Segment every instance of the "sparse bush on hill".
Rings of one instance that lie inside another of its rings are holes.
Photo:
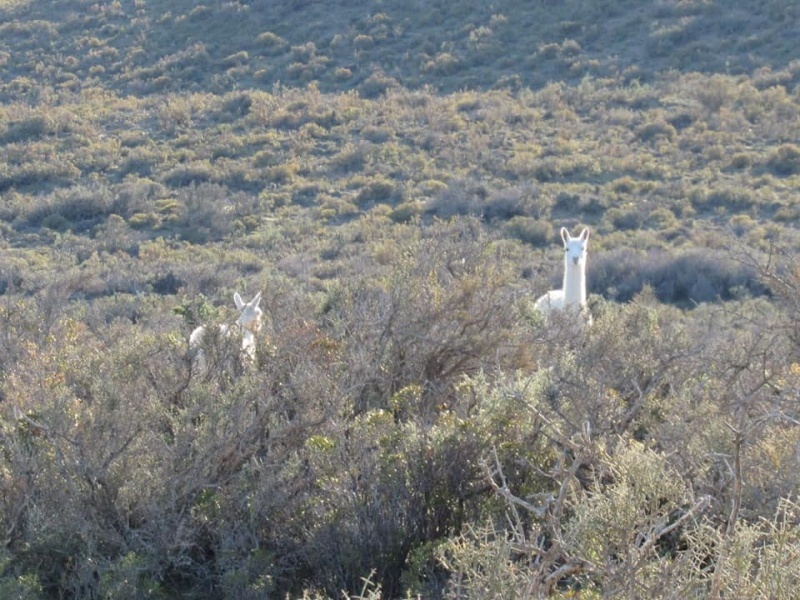
[[[39,205],[30,207],[26,219],[29,225],[51,227],[48,222],[52,223],[55,216],[63,226],[55,229],[71,229],[75,231],[86,230],[101,222],[112,212],[114,202],[111,196],[111,192],[107,187],[96,186],[81,188],[76,186],[68,190],[56,192]]]
[[[554,236],[553,227],[549,222],[529,217],[518,216],[508,220],[507,229],[511,237],[515,237],[526,243],[536,246],[543,246],[551,242]]]
[[[712,250],[694,250],[674,256],[655,251],[644,254],[626,250],[607,252],[592,259],[592,266],[588,271],[589,289],[624,302],[630,300],[646,286],[650,286],[661,302],[674,304],[688,308],[696,304],[739,298],[745,296],[761,296],[768,292],[756,270],[734,261],[728,256]]]
[[[768,158],[768,166],[777,174],[781,176],[787,176],[800,173],[800,147],[793,144],[785,144],[777,148]]]
[[[473,182],[465,181],[451,181],[444,187],[437,186],[436,196],[430,199],[426,207],[427,212],[431,213],[438,217],[446,219],[459,215],[482,216],[486,190]]]

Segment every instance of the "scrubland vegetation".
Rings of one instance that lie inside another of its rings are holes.
[[[581,598],[794,598],[800,581],[800,265],[797,258],[800,178],[800,8],[790,0],[607,2],[326,2],[4,1],[0,5],[0,586],[1,598]],[[561,278],[560,226],[592,228],[587,272],[594,325],[579,336],[567,318],[545,323],[532,303]],[[204,373],[193,372],[186,339],[196,325],[233,322],[232,293],[261,293],[265,316],[252,369],[227,358],[237,348],[219,338]]]

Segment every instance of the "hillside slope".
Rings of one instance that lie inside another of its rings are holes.
[[[800,78],[798,2],[702,0],[478,2],[257,0],[250,2],[0,0],[0,565],[0,598],[433,598],[796,598],[800,569],[798,449],[800,445]],[[588,278],[593,326],[583,329],[564,314],[547,321],[534,308],[534,298],[559,283],[564,257],[559,228],[589,228]],[[187,340],[195,326],[235,323],[235,295],[260,296],[264,316],[253,361],[242,362],[230,337],[207,336],[204,369],[198,371]]]
[[[552,248],[553,223],[590,224],[599,232],[598,245],[628,253],[624,261],[655,263],[657,289],[672,270],[662,250],[696,245],[726,249],[730,230],[756,247],[768,245],[774,221],[792,245],[800,132],[799,62],[793,58],[798,6],[791,2],[770,2],[746,10],[726,2],[456,4],[267,2],[206,4],[135,2],[4,2],[0,50],[5,75],[0,83],[0,186],[5,235],[13,245],[51,247],[52,231],[94,235],[110,216],[121,221],[118,246],[134,250],[143,241],[162,238],[201,244],[245,243],[273,264],[300,259],[311,282],[357,268],[355,257],[330,252],[366,214],[381,215],[388,224],[467,214],[479,218],[497,235],[510,236],[535,247]],[[616,258],[592,271],[592,289],[608,297],[629,298],[645,278],[618,271]],[[737,284],[718,283],[696,300],[707,300]],[[160,275],[129,282],[130,289],[150,289]],[[295,235],[300,222],[305,229],[324,226],[313,239]],[[718,277],[724,283],[742,280],[725,266]],[[187,291],[197,291],[196,277],[178,277]],[[687,302],[685,293],[661,293],[663,300]],[[275,230],[288,240],[275,247]]]
[[[797,57],[799,8],[793,1],[771,1],[745,7],[736,1],[638,2],[592,2],[573,0],[562,2],[452,2],[354,1],[307,2],[292,0],[240,2],[136,1],[132,2],[48,1],[38,2],[6,2],[0,9],[0,53],[5,73],[0,98],[21,99],[42,86],[59,90],[101,86],[123,96],[175,92],[225,92],[233,89],[270,88],[277,83],[294,86],[314,81],[326,93],[356,88],[370,95],[389,84],[412,88],[428,85],[445,93],[465,89],[485,90],[495,87],[541,87],[552,80],[577,82],[584,77],[619,77],[650,83],[658,74],[673,70],[732,75],[753,74],[760,69],[781,70]]]

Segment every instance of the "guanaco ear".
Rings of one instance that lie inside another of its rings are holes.
[[[261,292],[259,291],[254,298],[250,301],[249,305],[253,307],[258,307],[260,303],[261,299]]]
[[[244,308],[245,304],[240,295],[237,291],[234,295],[234,301],[237,309],[241,311]]]
[[[580,235],[580,239],[584,242],[588,240],[590,235],[590,231],[588,228],[584,228],[581,233]]]
[[[563,242],[566,244],[570,238],[570,234],[568,229],[566,227],[562,227],[560,232]]]

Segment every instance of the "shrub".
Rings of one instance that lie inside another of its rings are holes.
[[[800,147],[794,144],[783,144],[773,151],[767,160],[767,164],[774,173],[780,176],[788,176],[800,173]]]
[[[677,137],[677,132],[674,126],[662,121],[656,121],[644,125],[637,130],[637,137],[643,141],[652,141],[659,138],[663,138],[669,141],[674,141]]]
[[[399,196],[400,192],[394,182],[386,179],[375,179],[368,182],[361,188],[356,197],[356,204],[362,208],[377,204],[394,202]]]
[[[253,100],[250,94],[244,93],[236,93],[226,96],[220,110],[219,119],[224,122],[232,122],[241,118],[247,117],[253,105]]]
[[[158,115],[159,122],[165,131],[172,133],[176,130],[182,129],[187,127],[191,124],[192,114],[192,105],[190,99],[180,96],[170,96],[167,100],[160,108]]]
[[[369,35],[359,34],[354,37],[353,41],[353,45],[356,51],[362,51],[370,49],[374,46],[374,41],[373,37]]]
[[[113,200],[111,190],[103,187],[89,187],[77,186],[67,190],[58,190],[36,205],[30,208],[27,217],[28,223],[35,226],[41,225],[52,229],[63,230],[70,228],[76,231],[87,230],[109,215],[113,209]]]
[[[399,87],[398,81],[394,78],[380,71],[376,71],[367,78],[358,88],[361,96],[368,99],[373,99],[383,95],[389,91]]]
[[[334,72],[334,77],[339,81],[348,81],[353,77],[353,73],[351,69],[344,67],[337,67]]]
[[[132,175],[140,177],[147,177],[152,174],[154,165],[157,163],[157,157],[153,156],[145,152],[140,153],[133,153],[124,160],[119,167],[119,172],[122,177]]]
[[[282,52],[288,48],[288,44],[285,39],[274,33],[269,31],[267,31],[260,34],[255,38],[258,45],[266,49],[270,54],[277,54]]]
[[[659,207],[650,211],[644,223],[647,227],[662,231],[670,229],[678,225],[678,221],[672,211],[664,207]]]
[[[721,186],[710,190],[702,189],[695,189],[690,196],[693,206],[698,210],[722,208],[731,212],[746,210],[759,203],[757,197],[752,190],[738,186]]]
[[[292,203],[304,207],[316,206],[320,197],[326,190],[326,186],[321,183],[312,182],[314,183],[305,183],[292,190]]]
[[[637,188],[637,183],[630,175],[616,179],[610,183],[610,187],[615,193],[624,194],[632,194]]]
[[[449,52],[442,52],[427,60],[422,67],[424,71],[440,76],[445,75],[451,75],[459,69],[461,64],[461,60]]]
[[[162,180],[164,184],[173,188],[184,188],[212,181],[215,175],[214,168],[206,161],[196,161],[192,163],[176,167],[170,170],[163,176]]]
[[[581,54],[583,50],[580,44],[576,40],[570,39],[565,39],[561,46],[561,52],[564,56],[569,57],[573,57]]]
[[[227,67],[233,67],[245,64],[249,61],[249,55],[247,51],[242,50],[226,57],[222,61],[223,65]]]
[[[364,281],[331,292],[325,312],[336,323],[349,322],[353,315],[374,315],[370,318],[362,317],[364,328],[351,331],[351,337],[345,340],[349,352],[358,353],[358,367],[349,374],[362,390],[359,400],[365,407],[386,408],[395,388],[427,381],[426,412],[435,411],[434,390],[450,386],[466,368],[492,355],[491,360],[501,360],[490,348],[497,349],[500,340],[512,333],[508,328],[514,317],[505,306],[507,290],[501,284],[510,273],[496,263],[491,253],[481,254],[480,235],[473,230],[469,222],[438,226],[427,243],[396,251],[405,259],[391,262],[395,267],[390,279],[377,285]],[[376,379],[373,360],[383,364],[383,375]],[[467,324],[459,321],[468,314],[472,316]],[[462,244],[457,244],[449,235],[459,236]],[[497,324],[496,328],[489,330],[490,323]],[[416,277],[426,272],[424,280]]]
[[[531,185],[521,185],[494,191],[486,198],[483,208],[483,216],[489,220],[507,220],[517,216],[540,213],[542,208],[543,200],[539,197],[540,191]]]
[[[291,47],[291,54],[293,59],[300,62],[305,63],[309,62],[317,53],[317,49],[314,43],[309,41],[304,44]]]
[[[773,216],[773,220],[779,222],[795,222],[800,215],[800,209],[794,205],[782,206],[776,210]]]
[[[267,182],[283,185],[291,182],[297,170],[297,165],[293,163],[287,163],[269,167],[264,174],[264,178]]]
[[[743,236],[744,234],[749,232],[758,226],[758,222],[749,215],[734,215],[729,220],[729,226],[734,234],[738,236]]]
[[[5,131],[0,138],[0,142],[5,143],[19,143],[29,141],[34,141],[44,136],[54,132],[53,126],[55,122],[43,115],[33,115],[25,119],[13,122],[8,124]]]
[[[227,189],[221,186],[210,184],[200,184],[187,187],[178,191],[176,207],[180,209],[180,215],[175,223],[184,239],[193,243],[206,243],[213,240],[220,240],[233,231],[237,212]]]
[[[612,224],[615,229],[622,230],[636,230],[641,229],[644,219],[642,212],[637,206],[629,204],[623,207],[614,207],[609,209],[604,217]]]
[[[11,553],[4,549],[0,557],[0,568],[5,575],[0,581],[0,596],[7,598],[13,598],[21,600],[38,600],[44,597],[44,591],[40,582],[35,572],[19,572],[15,570],[12,564]]]
[[[740,152],[733,155],[731,158],[729,165],[730,168],[736,170],[743,170],[747,168],[752,166],[754,162],[753,156],[748,153],[744,153]]]
[[[423,213],[423,207],[420,202],[413,200],[399,203],[393,210],[390,216],[392,220],[398,223],[407,223]]]
[[[538,164],[538,160],[542,153],[542,147],[528,147],[523,150],[517,151],[513,155],[507,162],[507,168],[512,175],[519,178],[529,178],[535,175]]]
[[[346,173],[354,173],[362,171],[364,169],[373,150],[371,144],[366,143],[362,143],[357,145],[351,144],[345,145],[330,161],[331,166],[340,171]]]
[[[736,85],[733,78],[725,75],[715,75],[708,80],[698,84],[694,91],[697,98],[707,111],[714,113],[718,112],[725,105],[729,103],[736,97],[737,93]]]
[[[467,180],[455,180],[450,182],[443,188],[437,185],[433,186],[435,194],[426,204],[425,209],[427,213],[446,219],[459,215],[481,216],[483,214],[484,204],[488,192],[483,186]]]
[[[375,144],[381,144],[387,142],[393,137],[393,132],[391,128],[379,126],[366,126],[361,131],[361,135],[367,140]]]
[[[556,43],[546,43],[539,46],[537,50],[537,57],[545,59],[553,59],[557,58],[561,51],[561,46]]]
[[[50,229],[57,231],[66,231],[70,226],[70,221],[60,214],[49,214],[41,220],[41,226]]]
[[[521,216],[517,216],[510,219],[506,225],[506,231],[512,236],[528,244],[535,246],[544,246],[551,243],[554,236],[552,224],[548,221]]]
[[[80,175],[80,170],[72,163],[57,158],[52,161],[31,162],[15,168],[0,172],[0,193],[12,188],[25,189],[50,192],[54,187],[71,185]]]
[[[131,228],[136,229],[155,228],[160,224],[161,220],[159,216],[155,213],[149,213],[137,212],[130,216],[128,220],[128,224]]]
[[[644,254],[625,249],[603,253],[593,256],[587,274],[589,289],[624,302],[629,300],[643,289],[645,285],[651,286],[660,301],[690,307],[697,303],[728,300],[746,295],[759,296],[766,294],[767,290],[754,269],[735,261],[731,257],[714,250],[691,250],[675,255],[654,251]]]
[[[693,341],[674,311],[659,311],[643,300],[629,305],[611,307],[596,321],[589,335],[575,341],[573,331],[550,328],[545,339],[531,345],[540,366],[537,372],[495,380],[484,387],[472,379],[465,385],[478,407],[472,422],[480,422],[479,414],[497,424],[503,406],[510,421],[502,434],[503,444],[497,444],[484,456],[483,469],[505,511],[496,511],[497,521],[486,518],[440,544],[437,555],[451,574],[448,591],[483,597],[539,598],[552,594],[597,593],[620,588],[622,580],[634,582],[648,595],[666,585],[675,586],[679,572],[683,583],[702,587],[686,555],[679,554],[698,529],[698,519],[711,503],[705,497],[694,498],[690,481],[680,476],[668,453],[635,439],[663,422],[659,407],[685,381],[687,363],[681,363]],[[553,465],[542,470],[553,477],[535,478],[525,470],[528,465]],[[568,445],[552,453],[543,441],[552,436]],[[531,419],[542,426],[534,428],[517,422]],[[558,547],[548,545],[551,539],[562,540]],[[689,551],[705,552],[701,544]]]

